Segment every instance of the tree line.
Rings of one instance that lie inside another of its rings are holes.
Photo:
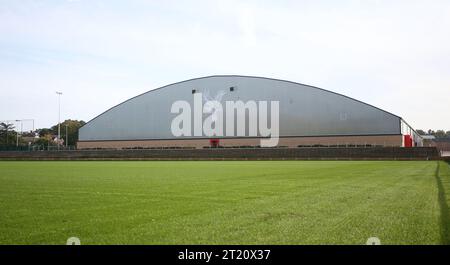
[[[432,135],[436,137],[437,138],[450,138],[450,131],[441,130],[437,130],[435,131],[430,129],[426,132],[423,130],[417,130],[417,133],[421,135]]]
[[[38,145],[50,146],[57,145],[58,128],[58,124],[54,125],[49,128],[43,128],[37,129],[33,131],[21,132],[15,128],[14,124],[2,122],[0,125],[0,146],[16,146],[18,140],[19,146]],[[61,122],[60,127],[61,139],[60,143],[65,145],[66,138],[68,141],[67,145],[71,146],[76,145],[78,138],[78,132],[79,128],[83,126],[86,122],[79,120],[73,120],[69,119]]]

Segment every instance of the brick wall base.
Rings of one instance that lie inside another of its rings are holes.
[[[280,137],[278,146],[282,146],[294,148],[300,146],[312,146],[316,145],[327,146],[367,145],[377,146],[402,147],[402,135],[378,135],[376,136],[341,136],[319,137]],[[110,141],[80,141],[76,144],[78,149],[117,149],[140,148],[176,147],[185,147],[196,148],[198,149],[210,146],[210,142],[209,139],[174,139],[172,140],[132,140],[122,141],[118,140]],[[260,145],[260,138],[227,138],[219,140],[219,145],[226,147],[252,146],[256,146]]]

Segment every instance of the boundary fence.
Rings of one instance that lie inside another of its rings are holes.
[[[202,149],[161,149],[115,150],[71,150],[27,152],[19,151],[12,151],[0,152],[0,160],[436,160],[441,159],[440,152],[434,147],[418,147],[412,148],[390,147],[376,147],[368,148],[358,147],[346,148],[313,147],[309,148],[224,148]]]

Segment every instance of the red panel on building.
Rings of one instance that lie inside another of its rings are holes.
[[[404,147],[413,147],[413,140],[411,136],[409,135],[404,135]]]
[[[219,145],[219,139],[211,139],[209,140],[210,142],[210,146],[213,147],[218,147]]]

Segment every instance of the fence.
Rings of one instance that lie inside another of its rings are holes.
[[[30,151],[30,150],[29,146],[0,146],[0,152],[5,151]]]
[[[434,147],[421,147],[411,148],[389,147],[381,147],[363,148],[359,147],[347,148],[323,148],[225,148],[203,149],[154,149],[150,150],[146,149],[142,150],[84,150],[70,151],[66,150],[54,151],[28,152],[0,152],[0,159],[7,160],[273,160],[310,160],[320,160],[324,159],[331,160],[365,160],[373,159],[378,160],[382,159],[387,160],[429,160],[440,159],[438,150]]]
[[[61,147],[55,146],[35,145],[30,145],[28,146],[0,146],[0,152],[7,151],[53,151],[76,150],[76,146],[59,146]]]

